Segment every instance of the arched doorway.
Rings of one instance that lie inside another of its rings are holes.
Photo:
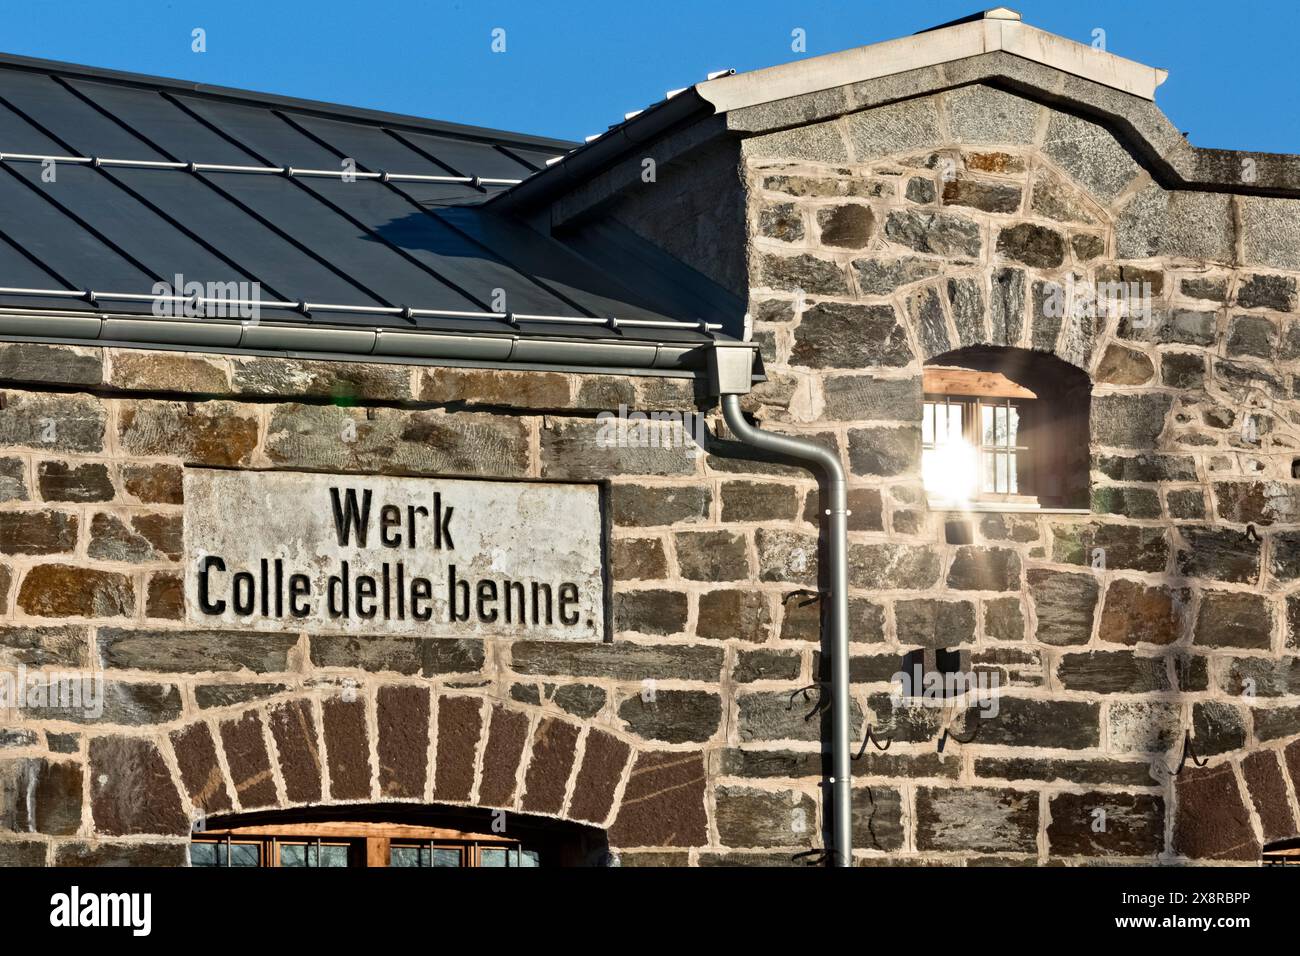
[[[604,830],[570,822],[503,811],[454,806],[385,804],[303,808],[295,810],[225,815],[206,819],[190,840],[190,863],[198,867],[291,868],[392,867],[411,868],[492,868],[606,865],[610,857]]]

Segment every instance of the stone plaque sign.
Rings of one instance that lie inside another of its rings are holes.
[[[601,518],[598,487],[589,485],[187,469],[184,479],[187,617],[192,623],[250,628],[455,637],[470,636],[599,641],[603,633],[604,601]]]

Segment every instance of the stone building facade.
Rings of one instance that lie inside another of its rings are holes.
[[[695,118],[519,205],[519,215],[623,224],[747,302],[765,376],[744,402],[763,427],[833,446],[850,472],[850,627],[855,863],[936,865],[1259,862],[1265,846],[1300,833],[1300,410],[1293,380],[1300,369],[1300,173],[1294,158],[1196,151],[1144,97],[1004,50],[906,68]],[[0,342],[0,665],[32,671],[89,668],[105,678],[103,715],[87,721],[29,707],[0,734],[0,860],[7,864],[184,864],[195,818],[276,808],[432,803],[492,808],[597,827],[618,865],[776,865],[816,861],[826,847],[827,733],[818,589],[822,507],[816,475],[733,441],[702,378],[453,367],[31,342]],[[198,629],[186,619],[183,472],[194,467],[598,483],[606,511],[613,633],[600,643]],[[973,346],[1057,359],[1087,375],[1090,388],[1085,507],[1038,512],[932,508],[921,481],[923,365]],[[892,683],[910,650],[957,650],[967,670],[997,677],[998,709],[908,706]],[[699,413],[705,426],[678,447],[609,446],[597,436],[617,409]],[[1141,307],[1083,308],[1087,289],[1121,281],[1145,288]],[[639,176],[645,155],[660,159],[654,182]]]

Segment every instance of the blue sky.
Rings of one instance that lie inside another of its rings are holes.
[[[37,0],[6,4],[0,51],[384,109],[453,121],[573,139],[598,131],[675,88],[701,80],[709,70],[756,68],[904,35],[982,9],[978,0],[933,0],[795,3],[770,0],[583,0],[579,2],[408,2],[404,0],[223,0],[216,2],[129,0]],[[1156,101],[1197,146],[1300,153],[1300,111],[1295,108],[1295,37],[1300,15],[1296,0],[1243,0],[1227,5],[1196,0],[1094,0],[1088,4],[1024,0],[1012,4],[1033,25],[1089,44],[1101,28],[1109,51],[1171,71]],[[807,54],[791,51],[791,32],[805,30]],[[207,52],[191,51],[193,29],[205,30]],[[505,53],[492,52],[492,31],[505,30]]]

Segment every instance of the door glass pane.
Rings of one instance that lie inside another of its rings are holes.
[[[282,844],[280,850],[280,861],[282,867],[347,867],[348,847],[339,845],[326,845],[322,846],[301,844]]]
[[[413,846],[391,846],[389,865],[393,867],[418,867],[427,865],[428,848]]]
[[[230,844],[229,866],[237,867],[259,867],[259,844]],[[224,851],[221,857],[224,864]]]
[[[432,856],[429,846],[395,845],[390,848],[390,867],[461,867],[461,854],[459,848],[449,847],[436,847],[432,849]]]
[[[257,867],[259,863],[259,848],[257,844],[236,843],[228,846],[223,842],[196,842],[191,844],[190,851],[191,865],[197,867]]]
[[[197,867],[208,867],[220,865],[218,854],[218,844],[212,843],[197,843],[191,843],[190,852],[191,865]],[[224,859],[224,848],[222,848],[221,858]]]

